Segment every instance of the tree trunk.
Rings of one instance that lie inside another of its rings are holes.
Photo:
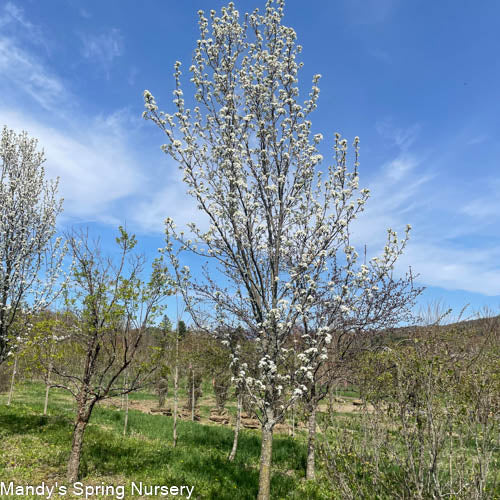
[[[15,381],[15,377],[17,372],[17,359],[18,361],[17,354],[14,359],[13,371],[12,373],[11,382],[8,399],[7,406],[10,406],[12,399]]]
[[[178,349],[178,328],[177,326],[176,341],[176,357],[175,361],[174,382],[174,400],[173,423],[173,447],[176,447],[177,439],[177,430],[178,408]]]
[[[125,437],[127,430],[128,425],[129,405],[129,396],[128,392],[125,396],[125,412],[124,423],[123,434]],[[125,387],[127,390],[128,380],[128,375],[126,372],[125,377]]]
[[[123,435],[125,436],[127,432],[128,423],[129,407],[129,396],[130,395],[126,394],[125,399],[125,411],[124,424]]]
[[[267,422],[262,428],[262,438],[260,462],[259,483],[259,490],[257,500],[269,500],[270,498],[271,461],[272,453],[273,431],[273,427]]]
[[[52,370],[52,364],[53,366],[52,360],[51,360],[49,365],[46,382],[46,388],[44,406],[44,410],[43,415],[47,415],[48,401],[49,392],[50,388],[50,382]]]
[[[191,405],[191,419],[194,423],[195,405],[195,385],[194,372],[194,368],[192,371],[192,386]]]
[[[88,417],[79,410],[73,433],[72,448],[68,464],[67,479],[69,483],[74,483],[78,479],[81,454],[84,433],[88,422]]]
[[[311,480],[315,479],[315,461],[316,427],[316,406],[314,406],[310,413],[309,417],[308,428],[308,441],[307,460],[306,475],[306,479]]]
[[[234,461],[237,449],[239,433],[241,421],[241,417],[242,399],[241,394],[238,394],[238,399],[237,414],[235,428],[233,444],[232,449],[228,458],[229,461]]]

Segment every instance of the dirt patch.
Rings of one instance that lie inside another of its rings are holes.
[[[156,401],[150,400],[139,401],[133,400],[129,400],[129,409],[137,410],[146,413],[151,413],[151,408],[157,407]],[[110,407],[114,409],[119,411],[124,410],[125,406],[122,406],[122,402],[119,397],[105,400],[100,402],[100,404],[106,407]]]
[[[353,398],[345,398],[341,401],[338,401],[333,404],[334,411],[341,413],[359,413],[365,410],[365,406],[360,400]],[[159,413],[150,410],[158,408],[157,400],[129,400],[129,408],[149,414],[154,414],[158,415]],[[122,404],[121,398],[117,397],[99,402],[104,406],[120,411],[124,411]],[[205,425],[227,426],[227,424],[210,420],[210,416],[200,415],[200,419],[195,420]],[[215,399],[211,397],[206,397],[199,400],[200,405],[209,407],[215,409]],[[329,411],[329,406],[327,403],[319,404],[318,411],[325,413]],[[173,398],[166,398],[164,408],[173,408]],[[282,429],[277,429],[277,433],[289,434],[290,431],[287,426]],[[235,424],[235,418],[229,415],[229,426],[233,427]],[[374,410],[372,405],[366,405],[366,410],[371,413]],[[183,400],[179,401],[179,417],[182,411]],[[185,421],[190,420],[189,416],[181,419]],[[260,424],[257,425],[251,428],[260,428]],[[233,406],[230,402],[225,406]],[[300,425],[297,428],[306,428]]]
[[[363,411],[373,412],[374,410],[373,405],[364,403],[360,400],[352,398],[352,399],[345,398],[341,401],[335,401],[333,404],[333,411],[341,413],[359,413]],[[329,403],[323,403],[318,406],[318,411],[325,413],[329,411]]]

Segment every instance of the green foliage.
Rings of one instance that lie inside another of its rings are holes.
[[[178,333],[180,339],[184,339],[184,336],[185,338],[187,332],[187,328],[185,322],[182,320],[181,319],[178,323],[177,329]]]

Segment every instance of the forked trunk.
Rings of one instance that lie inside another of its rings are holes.
[[[273,435],[273,426],[267,424],[262,427],[262,438],[260,462],[259,483],[259,490],[257,500],[269,500],[270,498],[271,463]]]
[[[238,394],[238,400],[237,415],[236,419],[234,437],[232,449],[228,458],[229,461],[234,461],[237,449],[239,433],[241,422],[241,417],[242,399],[241,394]]]
[[[309,417],[308,426],[308,441],[307,458],[306,475],[306,479],[311,480],[315,478],[315,465],[316,431],[316,406],[314,406],[310,413]]]

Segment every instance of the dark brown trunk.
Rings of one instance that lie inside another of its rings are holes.
[[[73,483],[78,480],[81,455],[84,433],[92,412],[96,400],[89,401],[85,401],[85,397],[80,395],[78,402],[78,409],[77,416],[74,428],[71,452],[70,457],[68,462],[67,477],[68,482]]]
[[[79,417],[75,425],[73,436],[72,447],[70,456],[68,464],[67,476],[68,482],[73,483],[78,480],[79,470],[83,440],[84,433],[88,422],[83,419]]]
[[[314,406],[310,413],[309,417],[308,426],[308,439],[307,460],[306,475],[306,479],[311,480],[315,479],[315,461],[316,427],[316,407]]]
[[[267,424],[262,427],[262,438],[260,462],[259,483],[259,490],[257,500],[269,500],[270,498],[271,463],[273,436],[273,426]]]

